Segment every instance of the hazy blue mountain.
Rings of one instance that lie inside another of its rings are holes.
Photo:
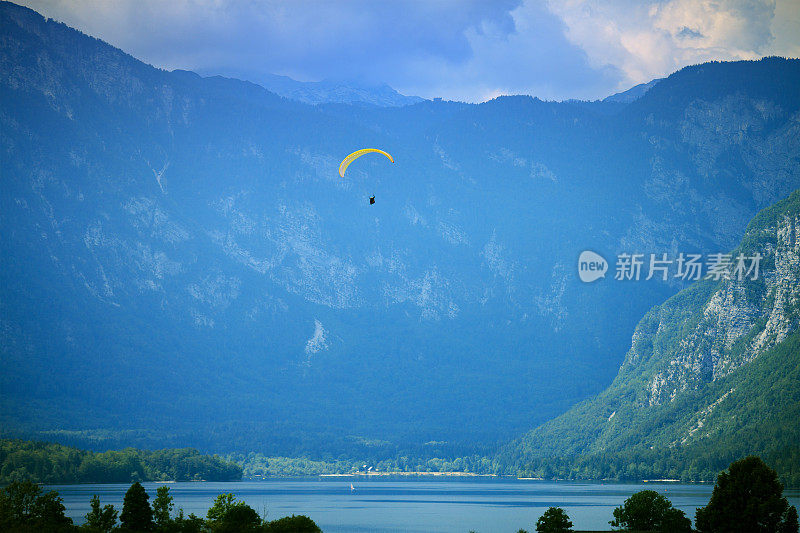
[[[609,96],[603,99],[602,102],[625,103],[630,103],[640,98],[656,84],[663,80],[663,78],[658,78],[650,81],[650,82],[639,84],[627,90]]]
[[[795,485],[800,480],[800,279],[800,189],[785,200],[761,212],[750,224],[741,244],[731,255],[763,256],[758,280],[750,276],[702,280],[649,311],[633,331],[632,344],[614,381],[608,389],[527,434],[501,452],[500,463],[538,475],[608,477],[710,479],[734,458],[754,454],[766,456]],[[559,470],[548,464],[550,458],[569,458]]]
[[[310,104],[332,103],[355,104],[366,104],[384,107],[394,107],[410,105],[424,101],[420,96],[407,96],[399,93],[387,84],[372,84],[349,80],[324,80],[317,82],[300,82],[289,77],[271,74],[265,75],[247,75],[246,73],[226,72],[225,74],[234,78],[246,79],[258,84],[272,92],[289,99]],[[198,74],[208,75],[212,73],[202,71]]]
[[[192,446],[215,451],[257,450],[266,453],[393,453],[399,448],[460,453],[516,436],[604,389],[614,379],[635,326],[647,310],[683,288],[679,282],[621,282],[611,279],[616,253],[717,252],[735,247],[753,214],[800,187],[798,125],[800,61],[773,58],[755,62],[705,64],[680,70],[613,114],[583,104],[543,102],[531,97],[503,97],[477,106],[433,100],[398,108],[335,104],[308,105],[282,98],[252,83],[153,68],[108,45],[11,3],[0,4],[0,142],[3,189],[0,212],[0,321],[4,370],[0,376],[0,419],[6,434],[38,436],[82,446]],[[577,277],[577,257],[589,248],[613,262],[607,279],[584,285]],[[340,179],[336,166],[347,153],[364,146],[382,147],[395,156],[394,166],[381,157],[363,157]]]

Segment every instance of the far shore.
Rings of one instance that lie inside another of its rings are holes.
[[[325,474],[320,474],[319,477],[352,477],[356,476],[367,477],[394,476],[430,476],[453,477],[500,477],[496,474],[480,474],[468,472],[436,472],[414,471],[383,471],[379,472],[357,472],[347,473]]]

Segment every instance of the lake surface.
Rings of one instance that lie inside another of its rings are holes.
[[[576,529],[608,530],[613,510],[634,492],[647,489],[656,490],[669,498],[673,505],[693,518],[696,508],[707,504],[713,487],[708,484],[644,483],[638,484],[551,482],[502,478],[470,479],[413,479],[310,478],[220,483],[200,482],[168,483],[177,508],[204,517],[217,494],[231,492],[271,520],[296,513],[308,515],[326,532],[426,533],[443,532],[514,533],[521,528],[534,532],[536,520],[549,506],[564,507]],[[99,494],[102,506],[111,502],[120,511],[128,484],[51,485],[63,498],[69,516],[78,523],[83,523],[93,494]],[[152,500],[161,483],[143,483]],[[800,507],[800,491],[786,492],[792,504]],[[351,481],[357,490],[350,491]]]

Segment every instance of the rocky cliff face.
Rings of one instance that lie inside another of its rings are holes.
[[[612,385],[595,398],[582,403],[561,416],[537,428],[504,452],[504,459],[521,467],[535,458],[618,453],[664,453],[673,457],[688,449],[727,458],[733,448],[739,453],[765,453],[778,448],[795,446],[798,384],[795,377],[798,360],[797,335],[800,330],[800,244],[797,231],[800,220],[800,189],[784,200],[758,214],[751,222],[740,245],[732,251],[731,276],[706,277],[648,312],[635,329],[630,349]],[[752,272],[740,279],[736,271],[736,256],[760,257],[758,277]]]
[[[798,306],[800,300],[800,246],[797,237],[798,213],[784,213],[770,228],[752,229],[748,237],[754,239],[771,237],[757,252],[763,255],[766,269],[760,272],[760,282],[733,279],[723,280],[702,309],[700,321],[693,329],[680,337],[677,348],[668,358],[667,365],[653,376],[648,385],[648,405],[656,405],[673,400],[682,391],[701,387],[710,381],[721,379],[752,360],[758,355],[780,343],[798,328]],[[634,344],[623,371],[637,359]]]

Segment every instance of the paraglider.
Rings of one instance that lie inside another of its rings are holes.
[[[393,164],[394,162],[392,156],[386,152],[378,149],[370,148],[358,150],[348,155],[340,164],[339,169],[339,173],[340,177],[344,177],[347,167],[356,159],[368,153],[379,153],[383,155],[389,159]]]
[[[340,163],[339,170],[339,175],[343,178],[348,167],[354,160],[368,153],[378,153],[383,155],[393,163],[395,162],[391,155],[384,151],[373,148],[364,149],[358,150],[350,154]],[[369,198],[370,205],[375,204],[375,197],[374,195]]]

